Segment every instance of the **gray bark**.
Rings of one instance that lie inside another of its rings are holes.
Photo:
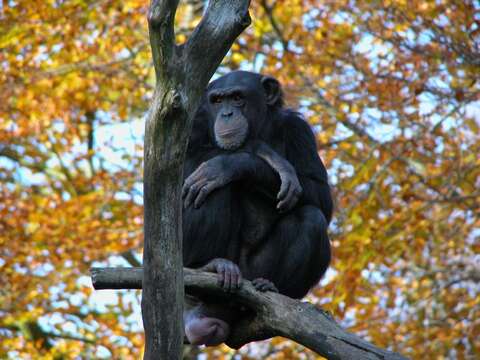
[[[150,41],[157,82],[145,129],[144,165],[144,235],[142,313],[145,332],[145,359],[181,359],[183,343],[183,326],[182,307],[184,295],[182,265],[182,228],[180,195],[184,157],[191,128],[193,115],[206,85],[235,39],[251,21],[248,12],[249,0],[211,0],[203,19],[185,45],[175,45],[174,20],[179,0],[152,0],[148,15]]]
[[[249,281],[243,281],[240,289],[234,293],[226,293],[222,288],[218,286],[217,275],[184,268],[183,274],[184,278],[185,291],[191,295],[213,294],[217,297],[232,300],[253,310],[254,316],[246,318],[233,326],[227,345],[233,348],[239,348],[248,342],[266,339],[275,336],[283,336],[303,345],[328,359],[354,359],[358,360],[371,359],[379,359],[398,360],[406,358],[398,354],[377,347],[353,334],[347,332],[340,327],[329,313],[311,304],[292,299],[280,294],[269,292],[263,293],[256,291]],[[142,289],[142,268],[92,268],[91,272],[94,289]]]

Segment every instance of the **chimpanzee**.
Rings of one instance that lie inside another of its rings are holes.
[[[331,257],[327,228],[332,216],[332,200],[325,167],[318,155],[314,136],[309,126],[298,113],[284,107],[283,93],[279,82],[271,77],[244,71],[235,71],[219,78],[209,84],[201,104],[195,116],[184,169],[183,252],[184,266],[219,273],[219,283],[228,291],[233,291],[240,286],[242,277],[252,281],[258,291],[277,291],[293,298],[301,298],[317,283],[328,267]],[[184,315],[186,337],[193,344],[218,345],[228,338],[230,326],[235,319],[234,311],[219,303],[191,302],[187,300],[187,306]]]

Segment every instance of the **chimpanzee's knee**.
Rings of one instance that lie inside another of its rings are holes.
[[[303,206],[293,211],[283,222],[278,225],[277,236],[281,238],[284,243],[284,252],[283,261],[279,264],[282,268],[282,275],[277,279],[273,281],[278,288],[280,292],[294,298],[302,298],[314,286],[315,286],[326,271],[330,263],[331,255],[330,244],[327,232],[328,223],[321,210],[313,206]]]

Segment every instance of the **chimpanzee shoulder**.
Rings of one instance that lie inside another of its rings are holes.
[[[318,154],[315,136],[311,127],[303,116],[299,112],[289,109],[282,110],[280,122],[284,132],[286,149],[286,157],[292,164],[300,176],[308,176],[318,181],[328,183],[327,172]]]
[[[333,210],[333,202],[326,169],[318,153],[315,136],[311,127],[300,113],[292,110],[283,110],[281,122],[285,137],[285,155],[288,161],[292,164],[296,171],[303,188],[303,195],[300,203],[306,205],[314,205],[321,209],[329,223],[331,219]]]
[[[214,144],[210,141],[209,132],[209,125],[208,121],[209,115],[207,107],[205,103],[206,99],[202,99],[202,102],[196,112],[193,120],[192,129],[187,150],[187,156],[193,155],[200,150],[203,149],[207,150],[214,147]]]

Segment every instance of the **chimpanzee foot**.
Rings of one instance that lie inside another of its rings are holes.
[[[208,263],[200,269],[204,271],[217,273],[219,275],[218,279],[218,283],[224,290],[229,291],[234,291],[239,288],[240,288],[242,280],[241,272],[239,268],[236,264],[229,260],[221,258],[216,258]]]
[[[197,345],[216,346],[223,343],[227,340],[230,330],[229,325],[224,321],[220,319],[208,317],[195,317],[187,321],[185,325],[185,334],[191,345]]]
[[[264,292],[269,291],[278,293],[278,290],[274,284],[270,281],[266,279],[262,278],[257,278],[252,281],[252,285],[254,286],[257,291]]]

